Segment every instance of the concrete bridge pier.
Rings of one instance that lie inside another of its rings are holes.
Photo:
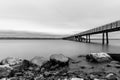
[[[79,36],[75,36],[75,41],[79,41]]]
[[[109,44],[108,32],[106,32],[106,44]]]
[[[80,41],[82,42],[83,40],[81,35]]]
[[[86,35],[86,44],[88,41],[88,35]]]
[[[82,36],[78,36],[78,41],[80,42],[84,41],[83,40]]]
[[[74,38],[75,42],[77,39],[77,37],[75,35]]]
[[[102,34],[102,44],[105,44],[104,39],[105,35],[104,37],[104,31]]]
[[[81,36],[79,36],[79,42],[81,42]]]
[[[88,41],[90,44],[91,38],[90,40],[90,35],[88,35]]]
[[[109,44],[108,32],[103,32],[102,35],[102,43],[104,46],[105,42],[106,41],[106,44]],[[106,35],[106,40],[105,38],[105,33]]]
[[[80,40],[81,36],[78,36],[78,40],[80,43]]]

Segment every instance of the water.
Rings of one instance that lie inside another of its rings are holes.
[[[9,56],[19,57],[21,58],[30,59],[34,57],[35,56],[42,56],[48,58],[52,54],[57,54],[61,53],[67,56],[71,57],[83,54],[87,54],[91,52],[107,52],[116,53],[120,53],[120,40],[111,40],[109,45],[106,45],[104,46],[99,43],[102,42],[98,40],[96,41],[97,40],[91,41],[96,43],[86,43],[70,41],[60,40],[0,40],[0,60]]]

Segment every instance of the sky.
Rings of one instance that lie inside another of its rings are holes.
[[[10,30],[23,31],[42,32],[54,34],[59,34],[63,35],[68,34],[73,34],[81,32],[95,27],[98,27],[105,24],[118,20],[120,20],[120,0],[0,0],[0,30]]]

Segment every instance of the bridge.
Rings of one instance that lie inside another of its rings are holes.
[[[111,22],[113,23],[106,24],[102,26],[97,27],[83,32],[76,34],[66,37],[62,38],[64,39],[77,41],[89,43],[91,42],[91,35],[100,34],[102,34],[102,44],[105,44],[106,41],[106,44],[109,44],[109,37],[108,33],[110,32],[119,31],[120,29],[120,19],[119,21]]]

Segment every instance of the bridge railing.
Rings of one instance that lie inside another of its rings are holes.
[[[85,35],[99,32],[104,31],[111,30],[109,29],[114,29],[120,27],[120,21],[117,21],[107,24],[104,25],[99,27],[88,30],[80,33],[77,35]]]

